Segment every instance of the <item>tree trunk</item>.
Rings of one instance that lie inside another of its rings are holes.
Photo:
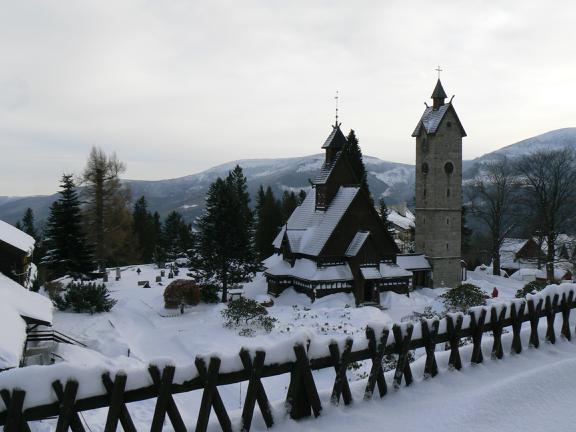
[[[554,236],[551,235],[547,237],[547,254],[546,273],[547,281],[550,283],[554,282],[555,277],[554,276],[554,263],[555,251]]]
[[[104,195],[104,172],[100,169],[96,169],[95,200],[95,208],[96,218],[95,222],[96,238],[96,258],[98,265],[99,271],[105,271],[104,248]]]
[[[227,302],[227,290],[228,286],[227,279],[227,274],[225,269],[223,266],[222,271],[222,302],[225,303]]]
[[[499,276],[501,275],[501,271],[500,266],[501,264],[499,251],[495,251],[494,250],[492,259],[493,269],[493,275]]]

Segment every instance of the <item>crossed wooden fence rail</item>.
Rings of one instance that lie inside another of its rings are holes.
[[[437,343],[449,343],[449,365],[457,370],[462,367],[459,342],[463,338],[471,338],[473,346],[470,363],[480,363],[484,360],[481,347],[483,335],[489,332],[493,335],[492,356],[499,359],[503,357],[502,335],[505,328],[510,327],[513,334],[511,347],[513,354],[522,352],[521,327],[527,321],[530,326],[529,346],[539,347],[538,325],[541,318],[546,318],[546,342],[555,343],[556,335],[554,325],[557,314],[562,314],[561,336],[571,341],[569,319],[571,310],[576,307],[574,286],[547,289],[538,295],[521,302],[513,301],[506,305],[478,308],[468,314],[469,320],[462,314],[447,315],[443,320],[425,320],[376,330],[368,325],[366,329],[367,348],[364,340],[360,349],[354,350],[354,339],[345,340],[342,352],[336,342],[329,343],[329,356],[309,357],[306,345],[298,342],[293,348],[295,361],[265,365],[266,351],[256,351],[253,356],[243,348],[239,354],[243,368],[230,372],[220,372],[221,358],[214,356],[207,361],[197,356],[195,363],[198,374],[183,383],[174,383],[175,366],[148,367],[151,385],[135,389],[126,389],[127,377],[125,373],[103,374],[101,378],[105,392],[94,397],[76,398],[80,384],[77,380],[55,381],[50,383],[57,400],[52,403],[24,408],[25,391],[17,388],[0,390],[0,395],[6,408],[0,415],[0,422],[6,432],[30,431],[28,421],[57,417],[56,432],[72,431],[81,432],[85,430],[78,413],[82,411],[108,407],[104,432],[116,431],[119,422],[126,432],[137,431],[126,404],[153,398],[157,399],[150,429],[152,432],[161,431],[167,416],[176,432],[183,432],[187,429],[172,395],[202,389],[203,393],[195,431],[206,431],[210,415],[213,409],[223,431],[232,431],[232,423],[218,390],[219,386],[249,381],[241,418],[241,431],[250,431],[256,403],[267,427],[272,427],[274,423],[271,407],[261,379],[290,373],[290,381],[285,404],[291,418],[298,419],[312,415],[319,416],[323,408],[311,371],[329,368],[335,369],[335,378],[330,401],[336,405],[342,400],[347,405],[353,401],[346,373],[348,364],[357,361],[371,360],[371,368],[364,393],[364,400],[372,398],[377,387],[379,397],[384,397],[388,390],[382,366],[383,357],[388,354],[397,354],[398,358],[392,386],[399,389],[403,379],[407,386],[414,382],[409,360],[409,351],[422,347],[426,353],[424,377],[434,377],[439,373],[435,355]],[[420,336],[413,339],[414,330],[420,326]]]

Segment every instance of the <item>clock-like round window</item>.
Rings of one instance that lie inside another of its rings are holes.
[[[421,167],[421,171],[423,174],[427,174],[429,171],[429,167],[427,163],[425,162],[423,163],[422,163]]]
[[[444,170],[447,175],[451,175],[452,174],[454,170],[454,166],[452,162],[446,162],[444,166]]]

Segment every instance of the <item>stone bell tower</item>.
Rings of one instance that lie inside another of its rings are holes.
[[[415,247],[417,252],[426,254],[432,268],[432,287],[454,287],[461,282],[461,217],[462,195],[462,139],[466,134],[451,101],[445,102],[447,97],[439,78],[432,94],[433,106],[427,106],[412,135],[416,140],[416,189],[415,193],[416,217]]]

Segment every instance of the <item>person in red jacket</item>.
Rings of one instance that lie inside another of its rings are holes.
[[[498,289],[495,287],[494,286],[492,293],[492,298],[497,298],[499,293]]]

